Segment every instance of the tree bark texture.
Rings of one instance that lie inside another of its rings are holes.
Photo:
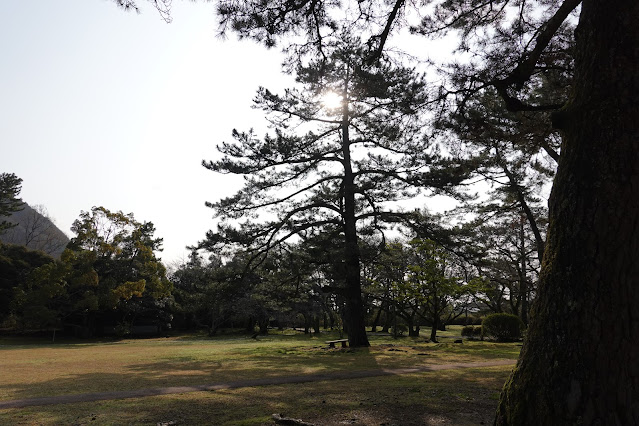
[[[537,300],[532,309],[529,330],[516,368],[502,393],[495,425],[639,425],[639,47],[639,0],[584,0],[576,36],[576,68],[573,98],[556,122],[563,132],[562,154],[550,201],[550,223]]]

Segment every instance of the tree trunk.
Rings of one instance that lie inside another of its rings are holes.
[[[439,320],[437,315],[433,315],[433,321],[431,330],[430,339],[431,342],[437,343],[437,332],[439,324]]]
[[[256,321],[252,316],[247,319],[245,328],[247,333],[253,333],[255,327]]]
[[[267,317],[259,320],[258,324],[259,330],[259,334],[262,335],[268,335],[269,318]]]
[[[355,196],[356,186],[354,180],[354,176],[351,165],[349,130],[349,114],[347,85],[349,80],[347,75],[345,79],[345,87],[343,97],[342,132],[344,178],[343,182],[344,190],[344,209],[343,214],[345,242],[344,248],[345,268],[345,282],[346,286],[345,297],[346,306],[345,315],[345,324],[348,335],[349,345],[353,347],[365,347],[370,346],[365,329],[365,311],[361,291],[360,266],[360,253],[357,234],[355,206]]]
[[[415,332],[414,319],[411,317],[407,315],[408,316],[403,319],[405,319],[408,330],[408,333],[409,337],[418,337],[414,334]]]
[[[304,334],[309,334],[311,325],[311,320],[308,314],[302,313],[302,315],[304,319]]]
[[[321,330],[319,329],[321,328],[320,323],[321,323],[320,316],[316,314],[317,315],[313,315],[313,328],[314,334],[320,334]]]
[[[381,316],[383,304],[382,302],[382,306],[379,307],[376,314],[371,327],[371,332],[375,332],[377,331],[377,327],[379,323]]]
[[[385,333],[389,333],[389,331],[394,321],[395,316],[389,311],[387,311],[386,314],[384,324],[383,324],[381,332]]]
[[[528,324],[528,300],[527,277],[527,272],[526,268],[527,266],[526,257],[525,235],[524,224],[526,219],[523,215],[520,219],[520,236],[520,258],[521,266],[520,283],[521,305],[521,318],[526,327]]]
[[[562,152],[550,202],[550,223],[537,299],[531,311],[528,333],[515,371],[503,390],[495,425],[639,425],[639,65],[639,2],[635,0],[584,0],[576,40],[576,67],[573,99],[565,110],[556,115],[554,122],[563,132]]]

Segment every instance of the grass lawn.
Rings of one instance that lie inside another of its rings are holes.
[[[519,345],[478,342],[452,343],[460,329],[452,327],[443,333],[440,344],[427,343],[424,338],[399,338],[371,335],[371,348],[354,350],[328,349],[324,341],[336,338],[335,334],[325,333],[318,337],[294,333],[274,333],[256,340],[236,335],[211,338],[195,335],[153,339],[109,341],[64,341],[49,343],[12,338],[0,338],[0,400],[6,400],[55,395],[215,383],[224,381],[351,370],[486,361],[498,359],[517,359]],[[499,391],[512,367],[492,367],[479,369],[429,372],[410,375],[289,385],[281,385],[208,392],[200,392],[144,398],[16,409],[0,410],[0,424],[159,424],[273,424],[269,415],[279,412],[317,424],[478,424],[491,422]]]

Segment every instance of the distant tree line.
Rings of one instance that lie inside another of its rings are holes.
[[[0,328],[13,332],[52,330],[80,337],[108,335],[124,336],[166,333],[170,331],[206,330],[211,336],[228,329],[266,334],[270,328],[294,327],[310,334],[328,329],[348,333],[345,296],[337,291],[343,278],[343,260],[334,236],[321,234],[295,244],[281,244],[257,265],[248,268],[247,255],[243,250],[223,257],[194,247],[187,261],[172,265],[168,273],[155,254],[162,241],[153,236],[155,230],[150,222],[138,223],[132,215],[96,207],[82,214],[72,227],[76,234],[58,260],[42,252],[17,245],[0,244]],[[421,327],[430,327],[430,340],[437,341],[437,331],[452,323],[473,324],[488,312],[512,312],[521,316],[522,301],[534,297],[536,273],[528,273],[526,294],[522,293],[517,267],[522,260],[517,257],[521,220],[508,226],[492,228],[484,227],[475,235],[462,228],[446,233],[447,246],[424,238],[398,238],[389,242],[373,237],[360,239],[362,293],[364,321],[372,330],[400,336],[419,336]],[[469,251],[451,244],[466,244],[472,235],[483,242],[482,252],[469,257]],[[491,237],[500,242],[490,248],[489,229],[496,230]],[[534,266],[534,257],[528,252],[527,262]],[[512,241],[508,257],[502,253],[510,247],[504,241]]]
[[[468,251],[450,245],[453,235],[448,237],[448,245],[444,246],[430,239],[402,238],[389,242],[371,238],[360,241],[363,323],[374,332],[390,333],[395,336],[419,336],[422,328],[430,328],[428,338],[437,342],[437,331],[451,324],[478,324],[486,314],[508,312],[525,318],[522,308],[534,298],[538,268],[535,257],[528,252],[523,260],[519,256],[520,218],[510,226],[498,228],[493,240],[503,244],[503,248],[491,245],[491,241],[482,241],[481,252],[468,259]],[[205,260],[202,251],[193,250],[187,261],[173,267],[169,275],[174,287],[174,327],[185,329],[206,329],[212,336],[226,328],[243,328],[250,333],[268,333],[268,328],[298,328],[307,333],[318,333],[326,329],[337,330],[348,335],[346,296],[338,290],[342,284],[344,263],[340,249],[331,237],[320,236],[295,244],[281,245],[256,266],[247,267],[247,253],[239,252],[223,260],[213,253]],[[522,261],[530,265],[525,275],[526,285],[522,286],[519,266]],[[478,239],[487,237],[488,227],[475,235]],[[464,233],[464,245],[469,237],[466,229],[456,229],[455,233]]]
[[[71,228],[76,235],[69,243],[58,260],[40,251],[17,245],[0,243],[0,292],[3,297],[0,307],[0,327],[14,331],[58,330],[81,337],[88,337],[106,334],[129,335],[136,324],[161,332],[169,329],[171,321],[170,299],[172,286],[166,275],[165,267],[156,257],[155,252],[160,248],[162,240],[153,236],[155,230],[151,222],[138,223],[131,214],[110,211],[101,206],[82,213]]]

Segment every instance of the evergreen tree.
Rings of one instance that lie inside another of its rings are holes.
[[[462,215],[472,212],[487,220],[494,216],[509,216],[515,213],[524,217],[535,238],[537,259],[542,262],[545,241],[545,219],[547,215],[544,194],[548,189],[554,176],[559,155],[559,138],[548,122],[545,126],[538,113],[506,111],[501,107],[498,96],[493,90],[487,90],[474,98],[465,100],[463,107],[451,111],[447,114],[440,114],[437,124],[450,138],[449,148],[461,159],[473,158],[475,167],[472,173],[478,181],[483,181],[484,197],[466,203],[461,210]]]
[[[77,237],[72,238],[62,256],[62,261],[72,266],[69,276],[71,283],[68,292],[82,295],[75,304],[76,308],[85,305],[85,310],[75,310],[76,314],[82,317],[83,324],[91,333],[99,321],[112,316],[123,328],[122,332],[139,317],[152,318],[159,327],[166,327],[170,321],[165,299],[170,295],[172,287],[166,276],[166,269],[154,253],[161,250],[162,238],[154,238],[155,228],[151,222],[137,222],[132,213],[112,212],[103,207],[93,207],[89,212],[82,212],[71,228]],[[92,275],[96,278],[89,280],[83,278]]]
[[[296,235],[306,235],[313,232],[339,233],[343,267],[343,281],[337,289],[346,302],[346,326],[351,346],[367,346],[368,342],[364,328],[364,309],[361,292],[358,232],[384,232],[387,223],[396,223],[409,216],[388,203],[415,197],[424,188],[449,194],[466,175],[463,167],[450,168],[444,173],[442,169],[451,165],[438,158],[437,151],[424,136],[417,116],[428,102],[424,78],[411,69],[385,61],[365,67],[360,61],[365,49],[355,38],[344,36],[325,51],[325,58],[313,58],[306,64],[298,63],[295,76],[302,89],[291,89],[279,96],[263,88],[259,90],[255,105],[265,110],[276,132],[259,141],[252,132],[232,132],[237,142],[217,147],[225,158],[203,164],[215,172],[246,175],[245,187],[234,196],[209,205],[225,220],[235,220],[250,217],[239,225],[220,224],[217,233],[208,233],[206,247],[233,242],[247,245],[255,258]],[[259,214],[276,219],[260,222],[253,219]],[[339,99],[338,106],[325,103],[328,96]],[[308,130],[304,135],[299,134],[301,129]]]
[[[14,301],[18,288],[25,285],[31,273],[35,270],[43,266],[55,262],[51,257],[39,251],[30,250],[21,246],[0,243],[0,323],[6,319],[11,313],[15,307]]]
[[[22,201],[18,196],[21,190],[22,179],[11,173],[0,173],[0,220],[0,234],[16,225],[4,219],[17,211],[21,210],[24,203]]]

